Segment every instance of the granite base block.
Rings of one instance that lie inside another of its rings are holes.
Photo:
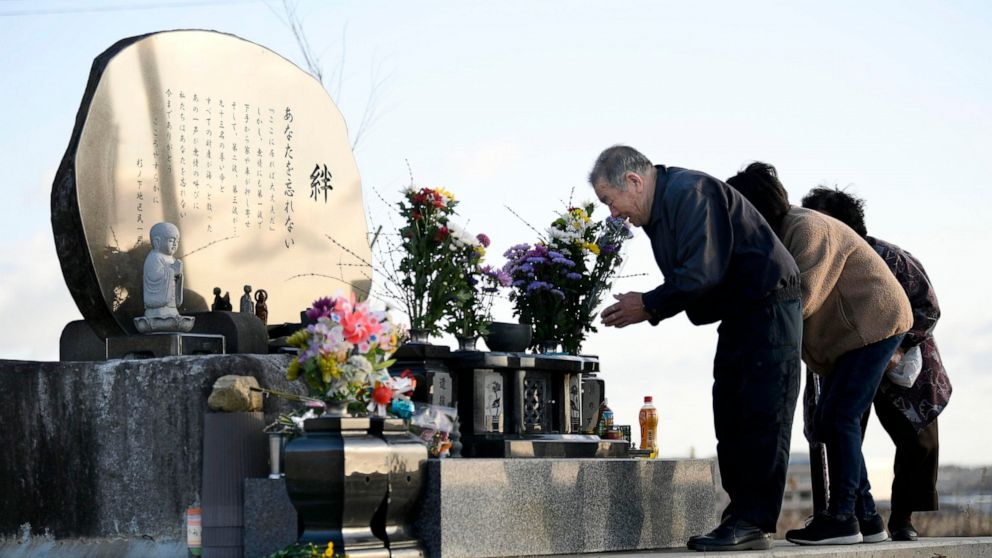
[[[262,558],[297,541],[298,535],[297,514],[289,499],[286,487],[285,479],[249,478],[244,481],[244,558]]]
[[[453,459],[428,462],[424,493],[418,512],[416,530],[430,557],[484,557],[565,554],[683,547],[689,536],[706,532],[715,526],[715,487],[711,460],[625,459]]]

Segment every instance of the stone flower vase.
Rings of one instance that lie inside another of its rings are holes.
[[[455,335],[456,339],[458,343],[458,351],[478,351],[477,346],[478,336],[471,336]]]
[[[349,417],[337,404],[327,409],[332,413],[304,422],[305,434],[290,441],[286,446],[284,460],[287,492],[302,525],[302,533],[298,542],[324,546],[332,540],[336,552],[349,555],[389,558],[389,551],[382,540],[372,532],[373,517],[387,494],[389,467],[389,448],[383,438],[369,434],[370,418]]]
[[[411,328],[409,331],[410,336],[407,342],[413,344],[429,344],[430,338],[429,340],[430,334],[429,330],[425,329],[417,328]]]

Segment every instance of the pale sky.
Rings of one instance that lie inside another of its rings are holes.
[[[542,229],[574,188],[578,199],[595,199],[584,178],[599,151],[617,142],[633,145],[657,163],[700,169],[724,180],[751,159],[775,163],[794,203],[819,182],[848,186],[867,199],[868,232],[910,250],[925,264],[944,310],[936,334],[955,392],[940,422],[942,464],[980,465],[992,463],[992,375],[992,318],[984,284],[992,269],[986,258],[992,140],[992,6],[986,2],[619,2],[547,1],[323,2],[304,0],[298,5],[312,46],[322,58],[329,89],[354,133],[365,109],[371,84],[381,80],[374,106],[378,119],[355,151],[372,220],[384,211],[371,188],[391,197],[408,182],[407,159],[419,184],[445,186],[461,200],[461,222],[494,238],[488,261],[501,265],[503,249],[536,236],[501,206],[508,205]],[[68,142],[93,58],[121,38],[168,29],[215,29],[258,43],[302,65],[292,34],[263,2],[133,0],[51,1],[0,0],[0,163],[4,201],[0,210],[0,359],[56,360],[61,327],[80,316],[66,289],[54,251],[49,212],[50,183]],[[710,395],[716,327],[696,328],[680,315],[654,328],[644,325],[593,334],[584,350],[601,356],[608,396],[619,423],[634,423],[642,395],[653,395],[661,416],[660,439],[662,457],[715,454]],[[887,495],[893,447],[880,425],[873,420],[864,449],[878,494]],[[617,283],[616,291],[651,289],[662,280],[641,232],[629,246],[627,272],[647,275]],[[792,450],[806,451],[798,412]],[[508,307],[500,307],[496,318],[512,320]],[[334,82],[343,61],[342,82]]]

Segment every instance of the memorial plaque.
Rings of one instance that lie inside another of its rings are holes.
[[[210,31],[168,31],[121,40],[95,60],[77,117],[73,134],[52,188],[52,219],[56,245],[66,282],[84,318],[104,337],[134,332],[132,318],[142,315],[142,262],[150,249],[149,228],[162,220],[177,224],[183,238],[177,257],[184,261],[185,293],[182,314],[207,310],[213,287],[239,294],[245,284],[268,291],[269,323],[294,322],[314,298],[342,291],[365,297],[371,284],[370,254],[359,173],[350,147],[344,119],[318,80],[270,50],[233,36]]]

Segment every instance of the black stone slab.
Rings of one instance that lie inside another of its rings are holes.
[[[221,335],[189,334],[179,333],[158,333],[160,334],[132,335],[124,337],[111,337],[106,340],[107,359],[132,358],[163,358],[171,356],[214,355],[225,354],[225,338]]]
[[[69,323],[64,327],[60,337],[59,350],[59,361],[84,361],[89,362],[106,360],[106,340],[95,333],[88,323],[83,320],[76,320]]]

